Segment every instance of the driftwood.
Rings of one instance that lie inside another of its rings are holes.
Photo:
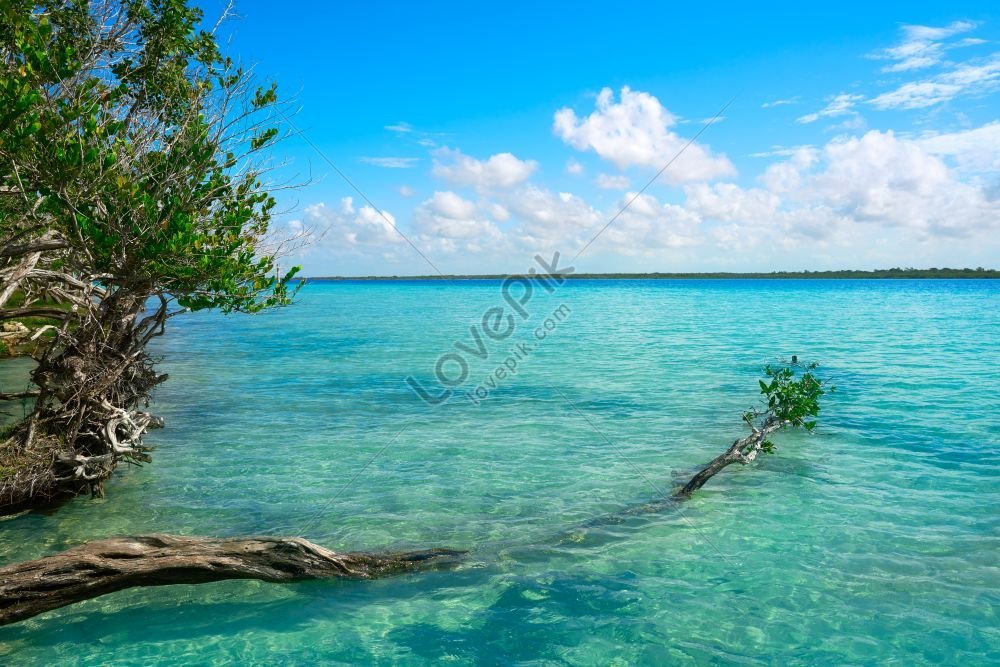
[[[225,539],[152,535],[114,538],[87,543],[55,555],[0,569],[0,625],[17,622],[73,603],[131,587],[201,583],[230,579],[255,579],[272,582],[288,582],[324,578],[368,579],[455,565],[465,552],[443,549],[390,553],[336,553],[299,538],[254,537]],[[771,383],[759,382],[769,401],[767,412],[747,411],[743,417],[752,434],[738,440],[668,495],[586,525],[618,522],[630,516],[656,512],[686,500],[716,474],[733,463],[750,464],[762,453],[774,450],[768,436],[784,428],[801,425],[810,431],[816,424],[806,419],[817,414],[824,384],[807,372],[797,381],[789,368],[774,370],[766,368]],[[124,410],[106,402],[102,404],[110,419],[103,433],[110,452],[89,457],[82,465],[68,454],[68,466],[77,468],[97,458],[136,455],[136,443],[145,429],[162,424],[145,412]]]
[[[754,461],[766,445],[768,436],[789,424],[787,421],[771,417],[759,428],[750,422],[752,433],[744,438],[736,440],[725,452],[714,459],[696,474],[682,487],[673,494],[673,500],[685,500],[694,492],[701,488],[710,478],[732,463],[738,463],[746,465]]]
[[[0,569],[0,625],[14,623],[57,608],[131,587],[203,583],[231,579],[252,579],[283,583],[324,578],[369,579],[454,565],[465,552],[446,549],[435,549],[396,553],[335,553],[301,538],[256,537],[225,539],[163,535],[120,537],[86,543],[58,554]],[[753,428],[752,434],[736,442],[667,498],[626,509],[612,518],[621,521],[627,516],[656,512],[686,499],[722,469],[732,463],[749,464],[762,449],[768,435],[782,427],[782,422],[770,419],[761,429]],[[606,518],[587,525],[609,522]]]
[[[202,583],[231,579],[252,579],[283,583],[323,578],[370,579],[454,565],[465,552],[446,549],[435,549],[395,553],[335,553],[301,538],[256,537],[225,539],[163,535],[120,537],[86,543],[58,554],[0,569],[0,625],[14,623],[57,608],[131,587]],[[759,429],[751,424],[753,433],[735,442],[668,497],[627,509],[610,517],[590,522],[588,526],[623,520],[628,516],[657,512],[687,499],[713,476],[732,463],[750,464],[762,450],[769,435],[783,427],[785,422],[770,418]]]
[[[413,571],[435,569],[454,565],[465,552],[446,549],[435,549],[394,553],[335,553],[301,538],[256,537],[225,539],[163,535],[149,535],[134,537],[120,537],[86,543],[58,554],[9,566],[0,570],[0,625],[14,623],[57,608],[131,587],[202,583],[232,579],[254,579],[272,582],[291,582],[321,578],[368,579],[387,577]]]

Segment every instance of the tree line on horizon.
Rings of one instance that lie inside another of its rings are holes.
[[[888,269],[862,270],[850,269],[813,271],[731,272],[661,272],[639,273],[580,273],[566,274],[565,278],[576,279],[780,279],[797,278],[820,279],[965,279],[1000,278],[1000,270],[981,267],[974,268],[962,268],[934,267],[926,269],[893,267]],[[452,274],[448,275],[384,276],[315,276],[302,279],[315,281],[332,280],[430,280],[453,279],[505,279],[509,274]]]

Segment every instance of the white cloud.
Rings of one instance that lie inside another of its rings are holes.
[[[510,194],[505,202],[505,206],[519,222],[516,232],[522,242],[533,244],[566,243],[578,238],[582,232],[593,229],[602,219],[600,214],[588,203],[580,197],[566,192],[558,193],[530,184]]]
[[[802,187],[788,194],[791,199],[824,206],[855,221],[910,229],[923,234],[965,235],[1000,223],[1000,202],[990,201],[982,189],[958,179],[942,160],[926,151],[915,141],[896,137],[893,132],[871,131],[862,136],[831,141],[823,150],[821,171],[803,176]]]
[[[952,100],[960,95],[985,93],[995,91],[1000,85],[1000,56],[994,55],[989,59],[978,64],[962,64],[951,70],[925,80],[905,83],[895,89],[872,98],[869,102],[880,110],[895,109],[913,109],[924,108]]]
[[[789,150],[785,155],[789,159],[769,165],[759,180],[770,191],[779,194],[785,194],[797,190],[802,185],[802,172],[812,166],[819,159],[819,151],[811,146],[801,146]]]
[[[803,148],[813,148],[809,145],[803,145],[787,147],[785,146],[773,145],[770,150],[752,153],[751,152],[750,157],[760,158],[775,157],[790,157],[796,154]]]
[[[398,189],[399,194],[404,197],[411,197],[416,194],[415,190],[411,187],[406,185],[401,185]]]
[[[485,160],[478,160],[453,149],[442,148],[432,152],[435,157],[433,171],[435,176],[455,185],[471,186],[481,190],[507,189],[523,182],[537,169],[538,163],[532,160],[521,160],[510,153],[501,153],[493,155]]]
[[[956,21],[949,25],[941,27],[932,27],[917,25],[902,25],[903,39],[898,45],[873,53],[871,58],[894,61],[882,68],[884,72],[900,72],[931,67],[942,62],[946,49],[958,46],[967,46],[982,43],[982,40],[965,39],[949,44],[942,42],[947,38],[972,30],[978,25],[972,21]]]
[[[1000,155],[1000,122],[973,130],[912,140],[898,137],[892,132],[871,131],[862,136],[834,139],[821,149],[802,147],[787,159],[769,166],[760,179],[762,187],[746,189],[731,183],[687,185],[685,209],[714,224],[711,235],[726,247],[747,247],[761,241],[789,248],[800,242],[829,242],[861,249],[877,228],[886,234],[901,233],[910,241],[933,238],[987,236],[1000,225],[1000,203],[977,180],[965,181],[938,156],[947,155],[994,171]]]
[[[952,247],[981,263],[996,246],[1000,214],[1000,120],[976,128],[908,137],[881,131],[838,137],[820,146],[776,147],[760,156],[781,158],[766,167],[754,186],[706,180],[684,184],[684,200],[665,204],[648,194],[639,195],[587,252],[629,258],[627,266],[662,271],[666,263],[689,260],[692,269],[733,261],[744,254],[765,267],[778,256],[813,263],[820,256],[834,265],[862,261],[869,265],[886,262],[905,263],[931,257],[941,266],[939,248]],[[416,206],[404,232],[427,254],[448,256],[451,270],[493,272],[516,269],[505,264],[510,258],[557,251],[569,254],[582,247],[635,195],[623,192],[620,202],[599,209],[577,194],[549,190],[528,179],[538,166],[505,152],[480,161],[452,149],[435,152],[437,176],[478,191],[476,196],[441,189]],[[335,206],[308,206],[302,219],[289,223],[289,230],[299,237],[316,230],[317,245],[337,265],[347,265],[356,258],[404,260],[412,254],[394,228],[395,219],[345,197]],[[606,174],[596,176],[599,183],[625,189],[623,177]]]
[[[481,244],[495,242],[502,236],[499,229],[491,222],[480,215],[476,204],[450,191],[439,191],[419,206],[415,212],[415,221],[421,240],[442,250],[449,252],[459,249],[456,241],[471,243],[481,248]]]
[[[826,128],[827,130],[838,131],[862,131],[868,128],[866,120],[859,114],[854,114],[840,122]]]
[[[554,131],[563,141],[579,150],[591,150],[621,169],[632,166],[660,169],[683,149],[687,141],[669,129],[677,124],[677,118],[661,105],[657,97],[625,87],[621,91],[621,100],[616,102],[611,88],[604,88],[597,97],[595,111],[585,118],[579,118],[571,108],[561,108],[554,115]],[[666,181],[674,184],[686,182],[708,180],[735,174],[735,168],[726,157],[713,155],[708,148],[693,142],[664,175]]]
[[[926,107],[951,100],[961,92],[961,87],[957,85],[938,81],[923,81],[906,83],[893,91],[879,95],[872,99],[871,103],[881,110],[892,109],[913,109]]]
[[[922,149],[931,154],[941,156],[947,156],[954,159],[959,168],[967,171],[991,173],[1000,173],[1000,121],[996,121],[980,127],[957,132],[926,135],[915,141]]]
[[[408,123],[402,121],[395,124],[385,126],[385,129],[396,133],[403,134],[409,133],[413,132],[414,128]]]
[[[423,203],[432,212],[439,215],[453,219],[465,219],[474,217],[476,213],[477,208],[475,203],[464,199],[455,193],[450,191],[439,192],[439,191],[434,193],[433,197]]]
[[[612,175],[600,173],[595,180],[595,183],[600,189],[625,190],[630,187],[630,181],[625,175]]]
[[[510,217],[510,211],[505,207],[495,202],[488,204],[487,209],[490,215],[496,220],[502,222],[508,220]]]
[[[614,223],[602,233],[599,243],[612,248],[622,254],[631,256],[653,254],[662,249],[693,247],[703,242],[700,228],[701,218],[697,213],[681,206],[658,202],[652,195],[630,192],[625,194],[614,210],[620,210],[626,203],[631,202]]]
[[[360,157],[360,162],[384,168],[400,169],[413,167],[420,159],[416,157],[367,157]]]
[[[718,183],[713,185],[705,184],[697,184],[685,187],[687,196],[686,207],[703,218],[721,221],[747,221],[751,222],[766,221],[775,214],[781,202],[780,197],[772,192],[757,188],[743,189],[733,183]]]
[[[351,197],[343,197],[337,207],[331,207],[322,202],[308,206],[304,210],[305,225],[310,229],[315,245],[323,247],[354,247],[360,245],[383,245],[404,242],[394,227],[396,221],[394,216],[386,211],[380,212],[368,205],[356,210]]]
[[[762,103],[761,108],[771,108],[780,106],[796,104],[798,101],[798,97],[792,97],[794,98],[780,99]]]
[[[584,168],[582,164],[572,158],[567,161],[566,166],[566,172],[572,175],[580,175],[584,172]]]
[[[841,93],[829,98],[827,106],[817,112],[804,115],[796,119],[798,123],[806,124],[814,122],[821,118],[834,117],[850,114],[855,114],[854,108],[856,104],[864,99],[864,95],[847,93]]]

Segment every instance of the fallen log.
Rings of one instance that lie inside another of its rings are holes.
[[[391,553],[335,553],[301,538],[255,537],[224,539],[159,535],[120,537],[90,542],[55,555],[16,564],[0,569],[0,625],[14,623],[57,608],[131,587],[204,583],[232,579],[252,579],[281,583],[326,578],[353,579],[376,579],[415,571],[443,568],[455,565],[465,552],[447,549],[436,549]]]

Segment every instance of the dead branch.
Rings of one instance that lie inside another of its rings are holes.
[[[58,554],[0,569],[0,625],[14,623],[60,607],[132,587],[203,583],[231,579],[251,579],[283,583],[315,579],[374,579],[455,565],[465,552],[448,549],[435,549],[389,553],[336,553],[298,537],[249,537],[225,539],[163,535],[120,537],[86,543]]]

